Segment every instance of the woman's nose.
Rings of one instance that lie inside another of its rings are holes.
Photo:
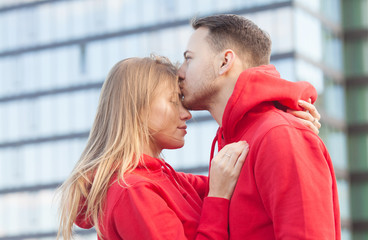
[[[180,116],[181,120],[183,120],[187,121],[191,119],[192,117],[192,115],[181,103],[180,106],[181,104],[180,109]]]

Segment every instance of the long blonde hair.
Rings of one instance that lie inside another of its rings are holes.
[[[177,84],[177,68],[171,64],[167,58],[155,56],[148,58],[131,58],[120,61],[112,68],[107,77],[102,88],[96,115],[86,146],[80,158],[69,177],[58,190],[60,194],[60,207],[59,212],[60,222],[58,234],[58,240],[62,234],[64,239],[72,239],[73,224],[79,214],[83,214],[86,220],[95,226],[98,235],[102,238],[101,230],[98,223],[103,213],[103,206],[112,176],[117,172],[119,179],[124,179],[124,174],[133,171],[138,165],[145,144],[149,144],[151,139],[148,129],[148,110],[156,89],[160,84],[168,83],[175,88]]]

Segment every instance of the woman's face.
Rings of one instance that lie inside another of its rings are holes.
[[[151,104],[149,112],[149,121],[148,126],[154,142],[152,148],[159,152],[163,149],[174,149],[184,147],[184,137],[186,134],[186,127],[187,129],[186,121],[192,117],[189,111],[183,107],[180,98],[180,91],[178,86],[175,90],[168,84],[162,84],[158,86],[157,93]]]

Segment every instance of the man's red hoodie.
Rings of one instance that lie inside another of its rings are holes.
[[[338,201],[336,181],[332,163],[328,151],[320,138],[293,116],[275,107],[280,104],[293,109],[300,109],[297,104],[299,99],[307,100],[312,97],[313,103],[316,99],[316,91],[309,83],[303,82],[294,83],[281,79],[273,65],[267,65],[245,70],[239,77],[232,95],[229,100],[225,109],[222,121],[222,126],[218,130],[216,139],[220,149],[226,144],[246,139],[250,146],[250,151],[247,157],[230,203],[229,218],[230,239],[257,239],[261,240],[284,239],[341,239],[339,205]],[[214,140],[212,155],[215,144]]]

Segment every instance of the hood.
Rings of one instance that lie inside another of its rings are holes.
[[[222,132],[225,138],[230,136],[234,136],[234,130],[237,124],[250,110],[259,105],[266,102],[273,103],[277,106],[281,105],[287,108],[298,110],[302,110],[298,104],[298,100],[303,100],[307,101],[311,98],[313,104],[317,98],[317,93],[314,87],[309,82],[291,82],[280,78],[280,75],[273,65],[265,65],[252,68],[246,70],[241,73],[238,79],[233,92],[227,104],[223,115],[222,124],[222,130],[220,127],[220,132]]]
[[[143,154],[140,161],[138,166],[133,172],[140,175],[151,175],[156,172],[164,173],[177,188],[179,188],[179,184],[182,184],[176,173],[174,169],[167,163],[162,159],[156,158]],[[83,197],[79,206],[79,211],[77,216],[75,220],[75,223],[78,227],[86,229],[92,228],[94,225],[92,219],[86,215],[87,207],[87,200]],[[116,172],[112,177],[110,181],[110,186],[116,181],[117,177],[118,177]],[[124,181],[120,183],[124,185]]]
[[[94,226],[93,223],[92,219],[86,216],[87,207],[86,200],[87,199],[83,198],[81,199],[81,203],[79,207],[79,211],[77,216],[74,222],[78,227],[85,229],[89,229],[93,227]]]

